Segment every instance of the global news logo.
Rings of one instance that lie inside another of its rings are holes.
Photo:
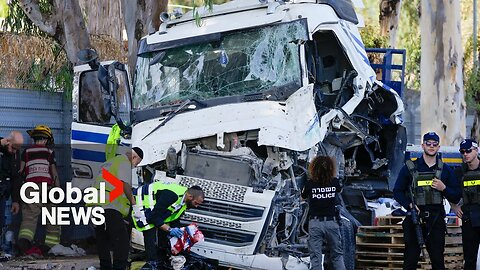
[[[101,225],[105,223],[104,209],[101,205],[107,204],[106,197],[106,182],[100,182],[99,187],[88,187],[82,191],[79,187],[74,187],[71,182],[67,182],[65,190],[59,187],[50,188],[47,183],[25,182],[20,189],[20,197],[25,204],[35,204],[42,205],[41,210],[41,222],[43,226],[48,224],[55,225],[87,225],[91,222],[95,225]],[[102,175],[105,180],[113,185],[114,189],[109,192],[109,202],[113,201],[123,193],[123,182],[110,173],[106,169],[102,168]],[[74,206],[82,201],[88,206],[84,207]],[[56,206],[62,203],[73,206]]]

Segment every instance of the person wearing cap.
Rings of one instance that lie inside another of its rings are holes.
[[[458,217],[462,219],[462,237],[464,257],[464,270],[476,270],[477,257],[480,241],[480,161],[478,155],[478,143],[474,140],[470,139],[466,139],[461,142],[459,151],[462,155],[463,164],[456,172],[461,185],[463,188],[463,194],[462,199],[459,204],[452,204],[452,209]]]
[[[108,160],[103,164],[94,184],[94,187],[100,190],[100,184],[105,182],[106,198],[106,203],[90,204],[87,206],[102,206],[105,210],[104,216],[105,218],[105,224],[95,226],[95,232],[97,244],[97,248],[101,269],[127,269],[128,265],[128,258],[130,246],[130,226],[127,218],[130,212],[131,206],[135,201],[132,194],[131,181],[133,167],[137,167],[143,158],[143,151],[138,147],[133,147],[131,150],[124,154],[113,157]],[[116,188],[105,179],[110,177],[108,175],[112,175],[123,182],[123,193],[110,203],[110,193]],[[111,250],[113,254],[113,259],[110,253]]]
[[[461,189],[459,184],[451,167],[443,163],[438,154],[440,147],[440,137],[434,132],[424,133],[422,146],[423,152],[422,156],[414,161],[407,160],[400,171],[393,190],[395,200],[403,206],[408,212],[402,224],[404,235],[405,248],[403,269],[416,269],[420,257],[421,249],[418,242],[414,224],[412,220],[411,214],[413,203],[410,198],[410,193],[413,192],[413,196],[416,204],[416,209],[423,224],[421,226],[426,247],[429,254],[432,265],[432,269],[445,269],[444,254],[446,225],[444,220],[445,214],[443,203],[443,197],[452,203],[458,203],[461,197]]]
[[[24,183],[31,182],[38,184],[38,189],[31,187],[25,189],[25,195],[30,199],[36,191],[42,195],[47,193],[51,188],[60,186],[56,165],[55,152],[50,146],[53,144],[53,134],[50,128],[45,125],[37,125],[34,129],[26,131],[33,140],[33,144],[25,149],[22,153],[21,157],[20,172],[24,177]],[[22,222],[20,227],[17,245],[19,247],[20,253],[30,255],[42,255],[47,252],[52,247],[60,243],[60,227],[55,225],[49,224],[46,225],[46,235],[43,243],[33,243],[37,229],[38,218],[45,207],[50,213],[54,204],[50,202],[42,203],[42,197],[39,203],[22,203]],[[12,208],[16,207],[14,202]],[[43,183],[47,183],[44,187]]]
[[[157,181],[152,183],[143,185],[134,190],[134,196],[137,203],[133,206],[132,217],[136,229],[143,233],[147,262],[142,266],[141,270],[159,269],[164,269],[171,264],[168,259],[171,253],[170,248],[169,236],[180,238],[183,234],[180,225],[179,219],[188,208],[196,208],[203,203],[205,194],[200,186],[193,186],[188,188],[175,183],[165,183]]]

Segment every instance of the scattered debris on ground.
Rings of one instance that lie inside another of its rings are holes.
[[[92,270],[99,269],[99,261],[97,255],[86,255],[88,256],[74,257],[53,257],[47,257],[39,259],[28,256],[26,256],[15,258],[9,261],[0,262],[0,269],[17,270],[82,270],[87,269]]]

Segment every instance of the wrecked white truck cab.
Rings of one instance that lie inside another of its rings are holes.
[[[142,182],[173,181],[186,186],[199,185],[206,191],[205,203],[196,209],[190,209],[183,217],[183,223],[197,222],[207,241],[193,246],[192,251],[202,256],[217,260],[220,264],[245,269],[307,269],[308,263],[299,258],[307,258],[308,205],[300,199],[300,192],[306,180],[309,161],[316,155],[329,155],[336,158],[338,175],[345,184],[361,190],[371,190],[376,187],[388,190],[398,166],[393,160],[403,160],[405,133],[399,117],[404,106],[397,93],[376,80],[357,28],[358,20],[352,2],[348,0],[316,0],[272,1],[242,0],[214,6],[213,11],[201,10],[201,22],[199,27],[191,13],[163,22],[160,31],[141,39],[133,85],[131,115],[120,117],[121,112],[114,103],[122,100],[128,103],[127,87],[123,87],[120,95],[113,83],[104,98],[116,100],[109,109],[118,123],[126,123],[127,116],[132,124],[123,127],[131,145],[141,147],[144,152],[141,168]],[[347,269],[353,269],[355,250],[351,218],[342,220]],[[75,124],[74,128],[85,129],[89,124]]]

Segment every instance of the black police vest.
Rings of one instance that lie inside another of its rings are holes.
[[[412,176],[413,194],[415,198],[416,203],[418,206],[433,205],[443,205],[443,196],[441,192],[431,187],[432,183],[434,177],[441,180],[441,175],[443,168],[443,163],[439,157],[437,165],[437,169],[433,172],[418,172],[416,166],[416,162],[409,160],[406,161],[407,168],[408,168]]]
[[[480,170],[477,170],[473,171],[464,171],[462,180],[463,184],[463,197],[464,203],[465,205],[470,204],[480,204]]]

